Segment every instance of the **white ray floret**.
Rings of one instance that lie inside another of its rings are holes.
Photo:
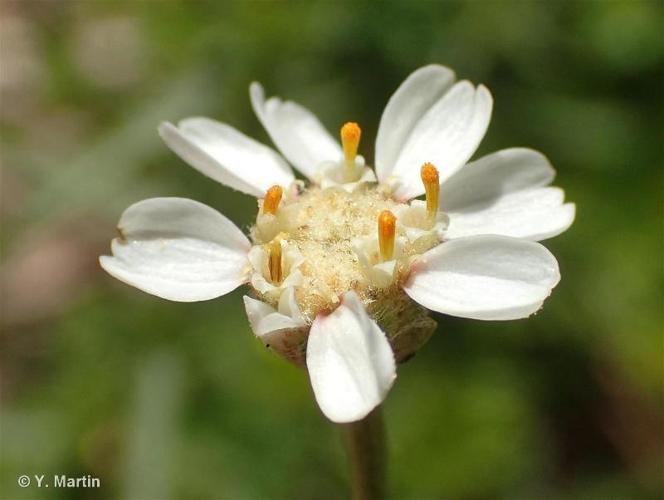
[[[492,98],[488,90],[482,85],[476,88],[468,80],[454,83],[455,74],[447,68],[435,64],[418,69],[406,79],[389,100],[380,122],[376,143],[376,173],[380,182],[394,184],[394,197],[403,200],[421,195],[424,191],[419,179],[418,167],[427,161],[441,167],[442,179],[446,178],[463,166],[475,151],[486,131],[492,113]]]
[[[414,300],[431,310],[456,316],[484,320],[506,320],[526,317],[538,311],[560,279],[558,265],[554,256],[540,244],[503,236],[484,235],[457,239],[438,246],[423,254],[413,265],[412,274],[402,288]]]
[[[259,83],[255,82],[250,85],[250,96],[253,109],[273,141],[285,157],[301,172],[311,180],[315,179],[318,165],[323,162],[337,159],[341,157],[341,149],[339,145],[325,129],[316,116],[307,109],[300,105],[291,101],[283,101],[277,97],[266,98],[263,88]]]
[[[363,304],[352,290],[343,295],[340,306],[328,315],[320,314],[312,324],[307,347],[306,359],[312,386],[317,401],[321,409],[329,419],[335,422],[349,422],[362,419],[385,398],[396,377],[396,367],[393,353],[384,333],[366,312]]]
[[[450,222],[446,237],[451,238],[480,234],[500,234],[538,241],[558,235],[570,227],[575,217],[575,204],[564,202],[564,193],[561,188],[549,187],[556,173],[544,155],[536,151],[524,148],[511,148],[493,153],[467,165],[441,185],[441,210],[449,214]]]
[[[226,294],[247,281],[248,277],[248,265],[247,254],[251,246],[250,242],[232,222],[215,210],[196,201],[180,198],[154,198],[141,201],[129,207],[123,214],[117,226],[122,236],[112,241],[112,256],[101,256],[100,263],[105,270],[118,279],[149,293],[170,300],[185,302],[207,300]]]
[[[206,118],[190,118],[180,121],[177,127],[167,122],[160,125],[159,133],[169,147],[188,163],[205,175],[227,186],[253,196],[261,197],[270,186],[275,185],[289,186],[295,178],[288,164],[272,149],[259,143],[226,124]]]

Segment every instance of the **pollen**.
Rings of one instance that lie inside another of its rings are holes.
[[[426,206],[429,219],[434,219],[438,210],[440,186],[439,179],[439,175],[438,171],[434,165],[430,163],[425,163],[421,168],[421,178],[425,188],[426,196]]]
[[[394,254],[395,237],[396,229],[396,217],[390,210],[383,210],[378,217],[378,235],[380,258],[383,262],[391,260]]]
[[[357,153],[361,136],[361,130],[358,124],[354,122],[346,122],[341,128],[340,134],[344,153],[345,161],[348,163],[354,163]]]
[[[281,243],[279,238],[276,238],[267,244],[268,256],[268,263],[269,277],[273,284],[280,284],[283,278],[282,259],[282,250]]]
[[[263,203],[262,209],[264,214],[276,214],[277,210],[283,194],[283,191],[282,187],[278,185],[274,185],[267,190]]]

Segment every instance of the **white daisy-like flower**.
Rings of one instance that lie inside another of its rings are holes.
[[[436,328],[426,309],[461,317],[485,320],[521,319],[537,312],[560,279],[557,260],[539,241],[565,231],[574,220],[575,206],[564,202],[563,190],[549,186],[556,174],[544,155],[521,147],[502,150],[467,164],[487,129],[493,101],[487,88],[456,80],[453,70],[434,64],[414,71],[391,97],[381,118],[376,144],[375,173],[357,153],[362,131],[353,121],[341,127],[341,146],[310,111],[295,103],[265,96],[260,84],[250,85],[250,96],[255,112],[284,157],[228,125],[206,118],[192,118],[158,127],[161,135],[170,148],[200,172],[228,186],[259,198],[259,211],[249,238],[220,212],[198,202],[180,198],[156,198],[137,202],[124,212],[118,225],[120,236],[112,241],[112,256],[101,256],[101,265],[111,275],[146,292],[174,301],[199,301],[219,297],[246,283],[251,291],[244,299],[248,319],[256,336],[282,356],[308,369],[315,398],[324,414],[335,423],[362,419],[385,398],[396,376],[396,364],[412,356]],[[296,179],[288,162],[308,178],[308,185]],[[412,200],[425,193],[425,200]]]

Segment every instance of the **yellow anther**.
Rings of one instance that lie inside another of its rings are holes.
[[[278,185],[274,185],[267,190],[263,203],[262,209],[264,214],[276,214],[278,207],[282,197],[283,191],[282,187]]]
[[[393,258],[395,241],[396,219],[395,215],[390,210],[384,210],[378,217],[378,234],[380,258],[381,262],[389,261]]]
[[[434,219],[438,210],[440,186],[439,181],[439,173],[432,163],[425,163],[421,168],[421,178],[425,188],[427,213],[430,219]]]
[[[282,250],[280,238],[276,238],[267,244],[268,258],[268,268],[270,281],[274,284],[278,284],[281,283],[283,277],[282,262]]]
[[[357,154],[359,144],[361,135],[361,130],[358,124],[354,122],[347,122],[342,127],[340,133],[346,163],[354,164],[355,158]]]

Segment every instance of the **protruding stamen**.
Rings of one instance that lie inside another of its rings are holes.
[[[267,245],[269,254],[268,255],[268,262],[269,278],[273,284],[277,284],[281,283],[283,277],[282,264],[282,248],[279,238],[276,238]]]
[[[267,190],[263,203],[262,209],[264,214],[276,214],[278,207],[282,197],[283,191],[282,187],[278,185],[274,185]]]
[[[395,215],[390,210],[384,210],[378,217],[378,231],[379,249],[381,262],[389,261],[393,258],[395,241],[396,219]]]
[[[421,178],[425,188],[427,212],[429,218],[434,219],[438,210],[440,186],[439,181],[439,173],[432,163],[425,163],[421,168]]]
[[[347,122],[342,127],[340,133],[346,163],[354,165],[355,158],[357,154],[361,134],[361,130],[358,124],[354,122]]]

